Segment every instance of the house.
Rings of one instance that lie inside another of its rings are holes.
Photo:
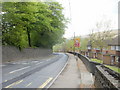
[[[98,59],[101,57],[100,54],[101,56],[100,49],[96,48],[92,48],[91,40],[90,42],[89,40],[87,47],[88,51],[86,53],[89,58],[98,58]]]
[[[118,66],[120,63],[119,59],[120,57],[120,40],[119,42],[120,38],[120,33],[119,35],[112,39],[112,41],[108,43],[108,46],[112,47],[110,48],[112,49],[108,50],[107,56],[111,57],[108,59],[110,59],[108,63],[106,58],[106,61],[105,58],[103,62],[106,64],[114,65]]]
[[[111,38],[113,39],[106,39],[105,41],[106,45],[105,43],[105,49],[104,47],[101,51],[99,48],[93,48],[91,42],[92,41],[88,41],[87,48],[87,50],[81,51],[81,55],[82,54],[90,58],[96,58],[100,60],[103,60],[103,64],[107,64],[112,65],[119,66],[120,62],[120,33],[117,29],[114,33],[115,33],[113,37]]]
[[[102,51],[102,53],[100,49],[96,48],[92,48],[92,46],[89,40],[88,44],[87,47],[88,47],[88,51],[86,53],[89,58],[96,58],[102,60],[103,60],[103,64],[105,64],[119,66],[120,62],[119,60],[120,56],[120,40],[119,42],[120,38],[120,34],[116,36],[111,40],[106,40],[106,42],[108,46],[107,47],[111,48],[109,49],[104,48]]]

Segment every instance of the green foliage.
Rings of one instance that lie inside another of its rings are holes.
[[[87,46],[89,38],[86,38],[80,37],[80,47],[78,48],[79,47],[74,47],[74,40],[72,39],[66,39],[63,43],[55,45],[53,49],[55,51],[60,51],[58,50],[65,51],[63,50],[68,51],[73,51],[74,49],[77,50],[86,50],[87,48]],[[78,36],[78,38],[79,38],[79,37]]]
[[[3,45],[10,45],[15,46],[20,48],[31,47],[39,47],[52,48],[52,46],[62,40],[62,35],[64,34],[64,30],[66,27],[66,20],[63,15],[62,12],[63,9],[59,3],[55,2],[48,2],[44,3],[40,2],[3,2],[2,5],[2,12],[4,12],[4,14],[2,14],[2,39]]]
[[[107,65],[105,65],[105,66],[114,71],[120,73],[120,68],[118,67]]]
[[[87,50],[88,38],[82,38],[81,36],[80,43],[80,50]]]
[[[93,58],[90,60],[98,63],[101,63],[102,65],[103,61],[104,60],[94,59]]]

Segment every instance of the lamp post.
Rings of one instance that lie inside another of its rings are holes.
[[[91,41],[89,41],[87,46],[88,52],[88,54],[91,52],[92,48]],[[88,56],[89,56],[90,55],[88,55]]]

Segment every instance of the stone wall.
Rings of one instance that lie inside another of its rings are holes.
[[[90,61],[90,59],[78,53],[73,52],[69,52],[75,55],[79,55],[77,56],[82,60],[89,72],[91,72],[95,77],[95,79],[94,84],[96,88],[104,88],[108,90],[109,89],[114,90],[112,89],[119,90],[120,90],[120,74],[106,67],[101,64],[94,62]]]
[[[95,73],[96,65],[102,65],[99,63],[91,61],[88,57],[87,57],[78,53],[70,52],[71,53],[75,55],[79,55],[78,56],[86,66],[87,70],[93,74],[94,76]]]
[[[27,59],[35,58],[48,56],[48,55],[52,54],[52,50],[50,49],[36,48],[28,48],[24,49],[21,51],[15,47],[7,46],[3,46],[2,49],[2,60],[3,62],[16,60]]]
[[[107,68],[103,66],[98,65],[100,66],[96,66],[97,68],[95,74],[95,82],[94,83],[95,87],[100,88],[112,89],[119,90],[120,88],[119,84],[120,82],[119,77],[120,79],[120,74],[113,71],[108,68]]]

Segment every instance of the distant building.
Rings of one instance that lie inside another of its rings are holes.
[[[113,65],[118,65],[120,63],[118,59],[120,58],[120,40],[119,42],[120,38],[120,33],[117,37],[113,38],[111,42],[107,43],[109,44],[107,45],[111,47],[111,51],[110,49],[108,53],[111,57],[110,64]]]
[[[103,48],[102,52],[101,50],[97,48],[93,48],[90,41],[89,41],[87,46],[87,50],[81,51],[81,55],[82,54],[90,58],[96,58],[104,61],[102,62],[105,64],[106,64],[118,66],[120,65],[120,30],[118,33],[118,30],[113,30],[113,34],[114,32],[115,34],[112,38],[111,40],[105,40],[105,41],[107,44],[108,45],[107,48]]]

